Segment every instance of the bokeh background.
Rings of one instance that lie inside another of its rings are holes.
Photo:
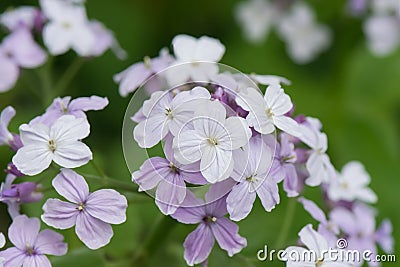
[[[333,31],[334,40],[329,49],[316,60],[306,65],[296,65],[288,57],[283,43],[272,32],[265,43],[257,45],[246,42],[234,17],[234,8],[239,1],[233,0],[172,1],[160,0],[145,1],[131,0],[88,0],[87,5],[88,17],[98,19],[113,30],[122,47],[129,53],[128,60],[120,61],[110,51],[101,57],[85,61],[77,74],[63,94],[74,97],[96,95],[107,96],[111,102],[104,111],[88,113],[92,132],[86,141],[92,149],[96,163],[111,177],[130,185],[130,175],[124,160],[121,141],[122,123],[129,98],[122,98],[118,93],[118,86],[112,81],[112,76],[135,62],[143,60],[144,56],[156,56],[162,47],[170,47],[171,40],[176,34],[184,33],[196,36],[208,35],[220,39],[226,47],[226,53],[221,62],[236,68],[245,73],[274,74],[288,77],[293,83],[285,88],[296,106],[296,113],[320,118],[324,125],[323,130],[328,134],[330,159],[339,170],[349,160],[360,160],[372,176],[371,188],[378,194],[379,202],[375,205],[378,211],[377,222],[387,217],[393,222],[395,241],[399,242],[400,207],[399,203],[400,174],[400,50],[384,58],[377,58],[368,51],[359,19],[349,17],[346,13],[346,0],[328,1],[306,0],[316,10],[318,20],[329,25]],[[146,266],[186,266],[183,257],[183,242],[187,234],[194,229],[194,225],[183,225],[161,215],[154,202],[127,192],[130,205],[128,209],[128,220],[125,224],[113,227],[115,234],[110,245],[97,251],[91,251],[82,245],[72,230],[62,231],[69,244],[69,254],[59,258],[52,258],[53,267],[81,266],[110,267]],[[249,217],[239,223],[241,235],[248,239],[248,245],[241,254],[230,258],[216,245],[211,254],[208,266],[285,266],[282,262],[257,262],[256,252],[266,245],[273,249],[281,249],[273,246],[285,221],[287,199],[282,191],[282,202],[270,213],[265,212],[258,201]],[[24,71],[16,87],[8,92],[0,95],[0,110],[11,104],[17,109],[17,115],[10,127],[15,133],[21,124],[44,112],[45,107],[36,96],[42,85],[38,78],[43,68],[36,70]],[[298,203],[285,245],[295,244],[298,231],[307,223],[315,223]],[[54,59],[53,79],[54,85],[77,57],[72,51]],[[0,13],[7,7],[24,4],[37,5],[37,1],[0,0]],[[0,231],[5,232],[10,222],[4,205],[0,203]],[[4,168],[13,155],[7,147],[0,147],[0,168]],[[42,203],[24,206],[22,210],[32,216],[40,216]],[[322,197],[318,189],[307,189],[306,195],[318,200]],[[137,167],[143,162],[142,153],[138,153]],[[86,166],[81,171],[94,172],[92,166]],[[91,183],[92,190],[106,185]],[[382,266],[397,266],[398,263],[386,263]],[[49,173],[46,181],[54,177]]]

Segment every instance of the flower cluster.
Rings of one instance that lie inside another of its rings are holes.
[[[309,224],[300,233],[301,242],[311,249],[316,248],[334,247],[339,236],[349,239],[349,247],[361,250],[367,248],[376,253],[376,242],[386,251],[392,251],[391,222],[385,221],[379,229],[375,230],[375,214],[368,205],[377,202],[377,196],[368,186],[371,179],[360,162],[349,162],[340,173],[334,168],[327,153],[328,145],[327,135],[322,130],[322,124],[318,119],[302,115],[294,116],[294,108],[291,99],[285,92],[281,85],[290,83],[286,78],[268,75],[246,75],[227,71],[218,63],[226,49],[218,40],[205,36],[198,39],[183,34],[172,39],[173,55],[167,56],[172,60],[167,69],[154,75],[151,62],[161,60],[166,54],[144,63],[138,63],[123,75],[127,79],[124,85],[132,91],[139,87],[138,81],[146,81],[141,86],[145,88],[152,78],[163,79],[158,91],[153,92],[132,119],[136,124],[133,131],[133,139],[142,148],[151,148],[161,143],[165,154],[147,159],[140,168],[132,173],[132,180],[139,185],[139,191],[155,192],[155,201],[161,212],[185,224],[198,224],[198,228],[188,235],[184,243],[184,257],[188,265],[206,263],[215,241],[232,256],[248,244],[238,233],[238,226],[233,222],[245,219],[249,214],[257,197],[266,211],[271,212],[280,202],[279,183],[283,183],[283,189],[288,197],[298,199],[309,213],[319,222],[318,233]],[[324,205],[330,208],[329,218],[313,201],[304,198],[305,186],[319,187],[326,197]],[[324,259],[317,258],[313,263],[323,267]],[[293,263],[289,261],[287,266],[303,266],[307,263]],[[132,87],[127,86],[129,75]]]
[[[313,60],[322,52],[327,49],[331,42],[331,34],[330,30],[327,26],[320,24],[316,21],[315,14],[311,7],[303,1],[260,0],[247,0],[238,5],[235,12],[238,22],[243,29],[244,35],[249,41],[257,43],[261,42],[265,39],[272,28],[275,28],[279,36],[286,44],[288,54],[293,61],[299,64],[304,64]]]
[[[42,219],[46,224],[58,229],[67,229],[76,225],[76,234],[89,249],[97,249],[104,246],[110,242],[113,232],[110,224],[122,224],[126,219],[127,199],[113,189],[102,189],[89,194],[89,187],[84,178],[72,169],[87,164],[92,158],[91,149],[81,141],[90,134],[90,126],[85,112],[92,110],[103,110],[108,104],[108,99],[96,96],[78,98],[71,101],[71,97],[56,98],[43,114],[34,118],[27,124],[22,124],[19,128],[19,134],[9,133],[8,125],[16,111],[11,107],[7,107],[2,111],[0,124],[2,145],[7,145],[16,152],[7,169],[8,174],[0,190],[0,200],[8,205],[8,210],[13,222],[9,229],[8,238],[15,246],[0,253],[6,267],[22,266],[51,266],[45,254],[61,256],[67,252],[67,244],[63,243],[63,236],[51,230],[44,230],[39,233],[40,223],[37,218],[30,218],[20,214],[20,204],[40,201],[43,197],[42,185],[27,180],[28,176],[49,175],[46,171],[50,166],[57,171],[61,167],[60,173],[52,180],[53,188],[61,195],[72,203],[65,202],[58,199],[48,199],[44,205]]]
[[[32,6],[24,6],[9,10],[0,15],[0,24],[8,31],[8,35],[4,38],[0,44],[0,92],[4,92],[14,87],[19,77],[20,68],[31,69],[38,67],[44,64],[48,57],[47,53],[38,43],[35,39],[39,38],[42,39],[47,49],[52,56],[60,55],[65,53],[70,49],[74,50],[79,56],[88,57],[94,57],[102,55],[105,51],[111,48],[115,51],[116,55],[121,58],[125,57],[125,52],[121,49],[112,32],[104,26],[101,22],[87,19],[85,6],[82,1],[80,3],[71,1],[57,0],[40,0],[40,8]]]

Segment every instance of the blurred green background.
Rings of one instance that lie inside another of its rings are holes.
[[[87,5],[88,17],[98,19],[113,30],[122,47],[129,53],[129,59],[120,62],[110,51],[101,57],[86,61],[63,95],[80,96],[100,95],[109,97],[110,103],[104,111],[88,113],[92,131],[86,141],[92,149],[96,163],[103,168],[108,176],[130,184],[130,175],[125,163],[122,151],[121,138],[123,117],[130,98],[121,98],[111,76],[147,55],[156,56],[162,47],[170,47],[171,40],[177,34],[184,33],[196,36],[207,35],[218,38],[227,48],[222,62],[238,69],[245,73],[276,74],[289,78],[293,84],[285,87],[296,106],[296,115],[301,113],[320,118],[329,139],[329,153],[334,164],[339,170],[349,160],[360,160],[372,176],[371,188],[378,194],[379,202],[375,205],[378,211],[378,223],[384,218],[390,218],[394,226],[395,241],[400,241],[399,227],[400,153],[400,50],[386,58],[377,58],[367,50],[365,38],[361,30],[361,21],[347,16],[345,10],[346,1],[308,1],[317,11],[318,20],[329,25],[334,33],[334,40],[329,50],[312,63],[302,66],[294,64],[287,56],[284,45],[273,32],[262,45],[253,45],[244,40],[242,33],[234,18],[233,11],[238,1],[230,0],[176,1],[154,0],[150,1],[106,0],[88,0]],[[130,204],[128,211],[128,220],[125,224],[113,227],[115,234],[110,245],[97,251],[91,251],[84,247],[72,230],[63,231],[69,246],[68,256],[52,259],[54,267],[87,266],[127,267],[132,266],[185,266],[182,244],[187,234],[194,229],[194,225],[183,225],[161,215],[153,201],[127,193]],[[216,244],[209,259],[209,266],[285,266],[278,262],[257,262],[256,253],[266,244],[275,250],[281,247],[273,247],[285,219],[287,200],[282,192],[282,202],[270,213],[265,212],[258,201],[249,217],[239,223],[241,235],[247,238],[248,245],[241,254],[230,258]],[[16,133],[19,125],[44,112],[45,107],[35,97],[34,91],[41,92],[39,79],[46,67],[37,70],[23,71],[17,86],[8,92],[0,95],[0,110],[11,104],[17,109],[17,115],[9,128]],[[300,205],[296,204],[295,216],[285,245],[295,244],[298,231],[307,223],[315,223]],[[73,52],[54,59],[53,84],[57,82],[76,57]],[[0,204],[0,231],[5,232],[10,222],[4,205]],[[4,168],[13,155],[7,147],[0,147],[0,168]],[[37,5],[37,1],[0,0],[0,11],[11,5],[29,4]],[[42,203],[24,206],[23,211],[33,216],[40,216]],[[318,189],[308,189],[306,193],[318,200],[321,196]],[[82,172],[95,173],[94,169],[89,165],[82,168]],[[144,157],[138,156],[135,163],[139,167]],[[103,185],[91,183],[91,190],[97,189]],[[55,172],[49,171],[47,181],[54,177]],[[397,266],[387,263],[382,266]]]

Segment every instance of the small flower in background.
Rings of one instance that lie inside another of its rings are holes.
[[[87,57],[94,56],[100,56],[109,48],[113,49],[116,55],[122,59],[126,57],[125,51],[121,49],[112,32],[106,28],[103,24],[97,21],[89,21],[83,1],[41,0],[40,5],[44,15],[48,20],[43,29],[43,39],[46,46],[49,50],[50,54],[55,55],[60,55],[66,53],[69,49],[73,49],[79,56]]]
[[[89,147],[81,141],[89,135],[90,131],[90,126],[86,119],[82,118],[76,118],[71,115],[64,115],[55,121],[53,125],[49,127],[43,124],[36,124],[30,125],[24,124],[20,126],[21,139],[24,146],[18,150],[16,154],[13,158],[13,162],[19,171],[27,175],[33,176],[40,173],[49,167],[52,161],[63,167],[74,168],[84,165],[92,159],[92,153]]]
[[[353,161],[346,164],[343,168],[341,173],[337,175],[336,179],[334,179],[329,183],[327,192],[329,197],[332,201],[337,201],[341,200],[350,201],[359,200],[364,202],[373,203],[377,202],[377,197],[375,193],[368,187],[370,181],[370,177],[361,163]]]
[[[176,212],[171,216],[180,222],[186,224],[200,224],[193,232],[189,234],[185,240],[184,245],[185,250],[184,257],[188,265],[192,266],[206,261],[214,245],[216,239],[220,247],[228,252],[228,256],[232,256],[241,251],[247,244],[247,240],[238,234],[239,229],[237,225],[225,217],[227,213],[226,206],[226,197],[222,197],[215,188],[211,187],[206,196],[206,204],[201,200],[195,197],[193,193],[188,191],[182,207],[178,208]]]
[[[97,96],[85,97],[80,97],[75,99],[71,101],[71,97],[67,96],[68,97],[54,99],[53,103],[47,108],[44,114],[33,119],[29,124],[32,125],[40,123],[46,125],[50,127],[56,120],[65,115],[71,115],[77,118],[87,119],[85,112],[90,111],[94,111],[103,110],[109,103],[108,99]]]
[[[257,195],[260,199],[263,206],[266,211],[271,211],[280,201],[277,182],[269,174],[273,156],[272,151],[263,140],[261,137],[257,136],[251,138],[246,146],[242,149],[235,150],[233,153],[234,165],[234,169],[231,177],[238,182],[232,189],[227,198],[227,208],[230,215],[230,220],[239,221],[248,216],[252,208]]]
[[[243,32],[246,38],[250,41],[256,43],[260,43],[266,39],[271,29],[278,21],[280,14],[280,10],[276,8],[274,4],[269,1],[265,0],[248,0],[242,2],[237,5],[235,14],[239,24],[243,27]]]
[[[173,67],[166,69],[166,76],[168,83],[171,87],[177,86],[189,81],[209,81],[212,76],[218,74],[218,67],[215,63],[220,61],[225,52],[225,46],[218,40],[207,36],[203,36],[198,39],[187,35],[179,35],[174,37],[172,44],[176,60],[170,65],[175,67]]]
[[[41,48],[34,40],[29,29],[24,27],[20,27],[11,33],[4,39],[0,45],[0,92],[4,92],[12,88],[16,83],[19,76],[20,68],[29,68],[27,69],[35,68],[41,65],[46,61],[47,57],[46,53]]]
[[[24,203],[31,203],[40,201],[43,197],[42,193],[36,190],[42,186],[32,182],[25,182],[18,184],[14,184],[14,182],[17,177],[9,173],[6,177],[5,182],[1,184],[0,191],[0,202],[7,204],[8,208],[8,212],[11,218],[15,218],[16,216],[20,215],[20,205]]]
[[[378,56],[385,56],[390,54],[396,50],[400,45],[400,5],[398,1],[394,0],[371,0],[370,5],[372,13],[364,22],[364,26],[363,28],[367,38],[367,44],[372,53]]]
[[[300,241],[308,248],[292,246],[288,247],[285,251],[286,251],[284,260],[287,261],[286,266],[291,267],[316,266],[323,267],[336,266],[349,267],[353,266],[351,263],[339,258],[339,257],[335,260],[325,257],[327,252],[330,247],[327,240],[323,236],[313,229],[311,224],[309,224],[302,228],[302,229],[299,233]],[[311,255],[308,257],[304,256],[306,255]]]
[[[251,132],[246,122],[243,118],[234,116],[226,119],[226,109],[219,101],[212,101],[195,107],[195,111],[192,122],[193,126],[187,124],[183,126],[174,138],[173,145],[175,158],[182,164],[194,163],[200,160],[200,170],[206,180],[211,183],[215,183],[226,179],[232,174],[234,163],[232,153],[233,151],[242,147],[247,144],[251,136]]]
[[[65,1],[57,0],[41,0],[40,3],[41,7],[46,18],[49,20],[43,28],[43,39],[46,46],[52,55],[58,55],[63,54],[72,48],[75,52],[81,56],[89,56],[95,44],[95,37],[88,25],[88,20],[86,15],[86,11],[83,5],[77,5],[69,3]]]
[[[110,189],[103,189],[90,193],[88,186],[84,178],[73,171],[69,169],[61,169],[61,173],[54,178],[52,184],[56,191],[70,202],[65,202],[58,199],[48,199],[43,207],[44,213],[41,219],[48,225],[60,229],[67,229],[75,226],[75,231],[77,235],[88,248],[93,249],[97,249],[108,244],[113,236],[113,231],[110,224],[120,224],[126,221],[126,215],[127,201],[125,197],[114,190]]]
[[[288,13],[283,16],[279,24],[278,29],[279,34],[286,44],[288,54],[294,62],[301,64],[305,64],[310,62],[316,58],[320,53],[328,48],[332,40],[330,29],[326,25],[318,24],[315,20],[315,13],[309,6],[302,2],[298,2],[292,6]]]
[[[67,244],[63,242],[64,237],[54,231],[46,229],[40,232],[40,221],[36,218],[29,218],[23,214],[13,219],[13,222],[9,228],[8,237],[11,242],[15,247],[12,247],[0,252],[0,257],[4,258],[4,267],[39,267],[37,266],[46,267],[51,267],[51,264],[46,255],[61,256],[67,254]]]
[[[11,31],[14,31],[22,27],[27,28],[31,30],[35,28],[39,30],[43,21],[42,14],[38,8],[31,6],[20,6],[20,7],[7,11],[0,15],[0,23],[4,26]]]
[[[303,1],[282,1],[278,0],[274,1],[264,0],[248,0],[239,4],[236,11],[236,16],[239,23],[243,28],[244,34],[248,40],[259,43],[265,39],[272,28],[275,28],[279,36],[285,43],[289,57],[297,64],[305,64],[310,62],[316,58],[321,52],[327,49],[331,42],[331,34],[330,29],[326,26],[318,23],[315,18],[315,13],[308,4]]]
[[[160,52],[159,56],[155,58],[150,59],[149,57],[145,57],[143,62],[139,62],[132,65],[125,70],[115,75],[114,76],[114,81],[119,84],[119,92],[121,96],[126,97],[130,93],[135,91],[146,81],[146,91],[151,94],[162,89],[162,77],[158,73],[166,69],[175,59],[169,54],[168,49],[164,48]]]
[[[1,112],[0,117],[0,146],[3,145],[9,145],[12,150],[17,151],[22,145],[19,135],[15,134],[9,132],[8,127],[9,124],[12,118],[15,116],[16,112],[14,108],[10,106],[8,106]]]
[[[297,122],[285,115],[285,114],[291,110],[293,105],[290,98],[281,87],[274,85],[270,85],[267,89],[264,98],[259,91],[253,88],[249,88],[241,93],[236,97],[236,101],[244,110],[249,111],[246,120],[250,126],[254,127],[256,131],[262,134],[269,134],[275,131],[275,127],[276,127],[294,136],[300,135]]]
[[[386,253],[391,253],[393,250],[393,245],[392,228],[390,222],[386,220],[382,224],[382,226],[376,232],[375,227],[376,223],[375,218],[375,211],[370,207],[361,203],[355,203],[351,209],[340,207],[334,209],[331,214],[331,218],[347,236],[348,245],[348,249],[361,251],[370,250],[372,253],[371,259],[377,254],[377,250],[376,243],[382,244],[382,247]],[[367,264],[371,266],[375,266],[378,264],[371,261]]]

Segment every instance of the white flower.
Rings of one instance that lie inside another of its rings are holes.
[[[335,201],[344,200],[349,201],[360,200],[365,202],[374,203],[377,201],[377,197],[375,193],[368,187],[370,180],[370,176],[366,171],[363,165],[359,162],[354,161],[346,164],[343,168],[341,174],[338,174],[337,179],[331,181],[328,188],[328,195],[331,200]]]
[[[218,67],[216,63],[221,59],[225,51],[225,47],[219,40],[205,36],[200,37],[199,39],[186,35],[178,35],[173,39],[172,44],[176,61],[171,65],[176,65],[167,69],[166,76],[168,83],[172,86],[180,85],[190,80],[197,81],[208,81],[210,77],[218,73]],[[189,64],[181,64],[183,63],[191,63]]]
[[[324,182],[329,182],[335,175],[335,171],[326,152],[328,145],[327,141],[327,137],[325,133],[320,132],[321,124],[319,120],[311,117],[307,117],[306,123],[300,125],[301,136],[300,137],[301,141],[310,147],[312,151],[306,163],[306,168],[309,173],[309,177],[306,179],[305,183],[310,186],[317,186]]]
[[[395,16],[382,14],[380,15],[374,15],[368,18],[365,22],[363,28],[368,40],[367,44],[372,53],[378,56],[384,56],[389,54],[393,52],[400,44],[400,28],[399,19]]]
[[[299,131],[297,122],[285,115],[288,112],[292,109],[293,105],[289,96],[285,94],[283,89],[276,85],[272,85],[267,88],[264,98],[259,91],[251,87],[246,90],[243,90],[236,99],[237,104],[250,113],[245,117],[250,126],[254,127],[255,130],[262,134],[267,134],[271,133],[275,130],[275,126],[285,132],[295,136],[299,136]]]
[[[319,53],[327,48],[331,41],[331,32],[325,25],[317,24],[315,20],[313,11],[304,3],[296,3],[292,8],[289,13],[280,20],[278,27],[278,31],[281,37],[286,43],[289,55],[297,64],[304,64],[309,62],[315,58]]]
[[[88,136],[90,132],[90,126],[86,119],[80,118],[76,118],[71,115],[65,115],[56,120],[51,127],[41,124],[28,125],[24,124],[20,126],[20,134],[21,140],[24,146],[18,150],[16,154],[13,158],[13,162],[19,171],[27,175],[35,175],[40,173],[47,168],[48,168],[52,161],[65,168],[75,168],[83,165],[92,159],[92,154],[88,146],[81,142],[80,140]]]
[[[226,119],[226,111],[224,106],[218,101],[214,101],[198,106],[191,123],[184,126],[175,137],[173,141],[173,146],[175,158],[182,164],[187,164],[196,162],[200,160],[200,169],[207,182],[214,183],[224,180],[232,174],[234,162],[233,161],[232,151],[244,146],[247,144],[251,135],[251,131],[243,118],[237,117],[231,117]]]
[[[35,23],[35,19],[39,13],[38,9],[34,7],[28,6],[23,6],[4,12],[0,17],[0,23],[7,27],[8,29],[12,31],[22,26],[29,28],[33,28]]]
[[[236,17],[238,21],[242,27],[246,38],[252,42],[260,42],[264,40],[268,34],[270,29],[276,22],[279,17],[279,10],[272,4],[268,1],[264,0],[249,0],[241,3],[237,6],[236,13]]]
[[[174,135],[177,135],[181,127],[192,118],[196,106],[201,99],[205,100],[209,100],[211,97],[210,93],[204,87],[196,87],[189,91],[184,91],[179,93],[174,97],[170,91],[160,91],[153,93],[150,99],[144,102],[142,112],[146,118],[137,125],[134,130],[134,138],[141,148],[149,148],[154,146],[170,132]]]
[[[353,266],[352,264],[348,263],[336,254],[336,257],[329,257],[328,252],[330,248],[326,239],[319,233],[313,229],[311,224],[307,224],[299,233],[300,241],[308,248],[294,246],[288,247],[285,251],[283,260],[287,261],[286,266],[289,267],[302,267],[306,266],[331,267],[336,267],[340,266],[342,267]]]
[[[95,37],[89,25],[86,14],[86,11],[83,5],[74,4],[70,2],[61,0],[41,0],[40,2],[42,10],[49,21],[45,26],[43,30],[43,37],[45,45],[47,46],[51,54],[58,55],[65,53],[71,48],[77,52],[80,56],[87,56],[92,53],[95,42]]]

